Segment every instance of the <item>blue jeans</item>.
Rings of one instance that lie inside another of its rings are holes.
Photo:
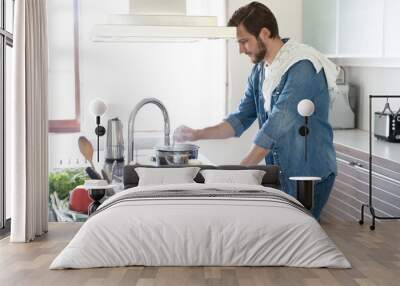
[[[311,211],[314,217],[318,220],[319,220],[321,212],[323,208],[327,202],[330,194],[332,190],[334,184],[335,178],[336,177],[334,173],[332,173],[322,181],[320,181],[315,184],[314,193],[314,206],[312,210]]]

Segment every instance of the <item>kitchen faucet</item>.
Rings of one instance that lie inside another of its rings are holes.
[[[164,105],[158,99],[154,98],[145,98],[138,103],[131,112],[129,117],[128,126],[128,164],[134,160],[134,125],[136,116],[139,110],[145,105],[150,103],[154,104],[159,107],[162,112],[164,119],[164,145],[170,145],[170,123],[168,113]]]

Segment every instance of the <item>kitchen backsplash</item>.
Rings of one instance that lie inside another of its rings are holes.
[[[368,118],[369,104],[368,97],[370,94],[383,95],[400,95],[400,68],[365,67],[346,67],[346,78],[347,82],[357,85],[360,93],[359,109],[357,116],[357,125],[359,129],[368,130]],[[376,99],[378,100],[374,100],[372,110],[375,111],[380,111],[384,108],[385,100]],[[400,107],[400,99],[392,99],[389,101],[392,109],[396,112]]]

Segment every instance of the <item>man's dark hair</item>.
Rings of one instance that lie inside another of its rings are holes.
[[[245,27],[248,32],[258,38],[260,32],[263,27],[267,28],[270,32],[270,38],[274,38],[279,37],[278,25],[275,17],[271,10],[263,4],[258,2],[252,2],[247,5],[240,8],[234,12],[228,23],[228,27],[237,27],[241,24]]]

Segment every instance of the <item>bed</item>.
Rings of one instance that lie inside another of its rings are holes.
[[[351,268],[350,264],[343,254],[330,239],[319,224],[299,202],[278,189],[278,169],[273,166],[256,166],[266,171],[261,185],[203,183],[200,173],[195,179],[196,183],[144,186],[137,186],[138,177],[134,166],[127,166],[124,171],[124,181],[126,189],[107,199],[81,228],[72,240],[50,265],[50,269],[109,267],[136,265],[153,266],[274,266]],[[218,168],[235,169],[241,168],[234,166],[223,166]],[[213,166],[201,166],[202,169],[217,168]]]

